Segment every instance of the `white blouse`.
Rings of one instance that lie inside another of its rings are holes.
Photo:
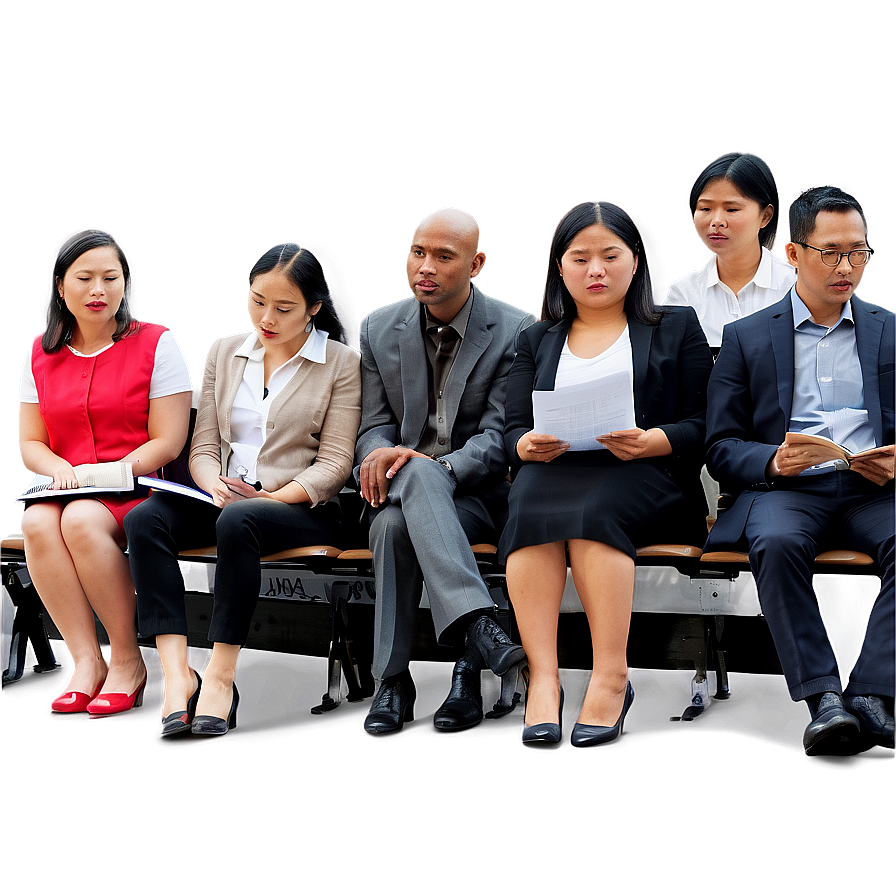
[[[717,347],[721,345],[723,329],[725,325],[769,306],[782,299],[796,280],[796,271],[789,263],[778,258],[763,246],[761,260],[753,279],[736,294],[719,279],[716,255],[712,256],[704,267],[675,282],[670,286],[665,301],[666,305],[690,306],[694,308],[710,347]]]
[[[268,412],[277,396],[299,369],[304,359],[325,363],[328,338],[326,331],[313,328],[302,348],[294,356],[279,367],[270,375],[266,393],[264,385],[264,360],[265,348],[255,333],[251,333],[237,350],[235,355],[247,357],[247,362],[243,377],[236,394],[230,416],[231,430],[230,446],[232,450],[228,466],[228,475],[234,477],[242,475],[249,482],[256,482],[256,463],[266,437]]]

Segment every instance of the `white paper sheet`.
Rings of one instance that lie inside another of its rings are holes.
[[[594,439],[598,436],[635,427],[632,380],[629,371],[621,371],[584,384],[559,388],[552,391],[533,391],[534,432],[549,434],[569,443],[569,451],[605,449]]]

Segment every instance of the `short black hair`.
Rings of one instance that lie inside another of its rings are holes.
[[[132,318],[129,307],[130,285],[130,274],[128,262],[123,252],[111,235],[101,230],[83,230],[66,241],[60,249],[54,267],[50,301],[47,314],[47,326],[40,342],[45,353],[54,354],[70,341],[75,322],[75,318],[61,298],[59,289],[67,272],[79,257],[92,249],[110,246],[116,251],[124,276],[124,289],[122,301],[115,318],[117,325],[112,338],[117,341],[140,327]]]
[[[584,202],[571,209],[558,224],[552,242],[541,319],[557,321],[574,319],[577,315],[577,308],[560,274],[560,260],[579,232],[595,224],[604,226],[622,240],[638,260],[637,268],[625,297],[624,308],[627,319],[651,325],[658,324],[663,314],[653,302],[650,274],[641,236],[630,216],[618,206],[605,202]]]
[[[703,170],[692,187],[689,199],[691,214],[695,213],[698,200],[703,191],[711,181],[722,179],[730,181],[742,195],[758,203],[762,210],[771,205],[774,213],[768,224],[759,230],[759,244],[771,250],[775,238],[778,220],[779,204],[778,193],[775,180],[767,164],[760,158],[752,154],[732,152],[719,157]]]
[[[867,236],[867,223],[862,208],[856,199],[839,188],[831,186],[821,186],[804,191],[791,205],[789,210],[790,238],[793,243],[806,243],[814,230],[818,213],[827,211],[844,213],[853,210],[857,211],[861,217],[865,226]]]
[[[320,263],[311,251],[293,243],[277,244],[269,250],[254,264],[249,276],[250,287],[258,276],[276,269],[281,270],[301,292],[309,309],[319,302],[321,307],[314,318],[315,326],[328,333],[328,338],[342,343],[346,342],[344,329],[339,319]]]

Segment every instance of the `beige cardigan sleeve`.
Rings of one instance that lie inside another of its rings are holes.
[[[327,501],[341,490],[351,473],[355,446],[361,416],[361,384],[360,355],[349,347],[330,341],[327,346],[328,352],[326,367],[332,367],[332,374],[329,378],[329,394],[320,432],[311,436],[319,438],[319,447],[311,464],[292,478],[303,486],[311,499],[312,506]]]

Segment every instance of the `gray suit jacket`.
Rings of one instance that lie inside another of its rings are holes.
[[[461,490],[474,491],[507,477],[508,463],[503,444],[506,384],[519,332],[534,321],[533,315],[484,295],[473,285],[473,304],[466,332],[446,384],[450,439],[444,456],[451,464]],[[374,311],[362,322],[360,337],[362,360],[362,416],[355,454],[357,464],[376,448],[400,445],[415,449],[424,434],[429,409],[427,356],[420,324],[421,305],[413,297]]]

